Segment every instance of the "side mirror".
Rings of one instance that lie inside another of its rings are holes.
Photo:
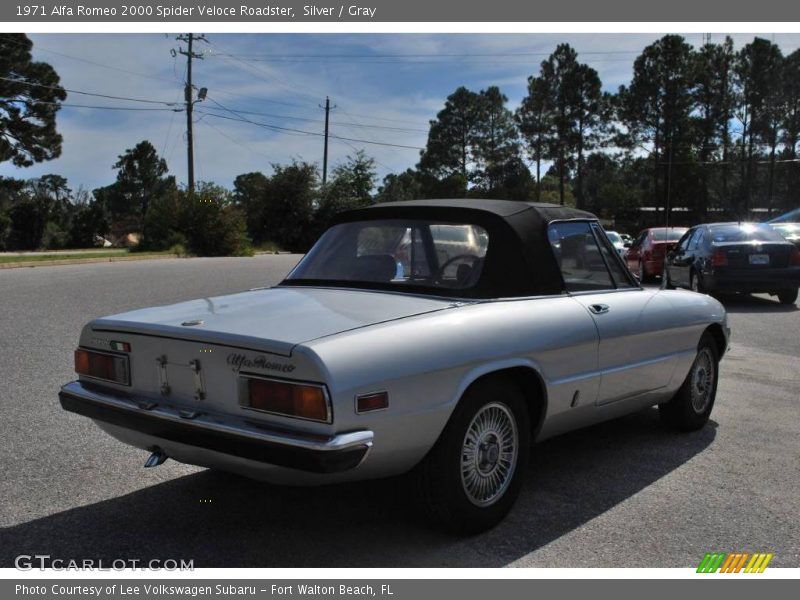
[[[629,248],[631,247],[631,243],[629,242],[624,242],[622,247]]]

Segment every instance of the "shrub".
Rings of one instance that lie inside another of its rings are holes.
[[[104,210],[101,204],[97,202],[77,206],[71,220],[68,236],[68,245],[74,248],[85,248],[95,246],[95,235],[106,236],[109,226]]]
[[[183,193],[182,210],[182,226],[181,231],[185,234],[189,250],[194,254],[200,256],[251,256],[253,252],[247,232],[246,220],[241,210],[231,204],[228,192],[217,186],[205,184],[195,193]]]
[[[187,256],[187,252],[185,246],[179,243],[175,243],[169,248],[169,252],[179,257],[183,257]]]

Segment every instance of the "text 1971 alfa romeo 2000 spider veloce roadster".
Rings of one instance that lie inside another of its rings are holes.
[[[500,521],[518,496],[532,442],[658,404],[665,423],[681,430],[696,430],[707,422],[715,400],[719,360],[727,348],[729,332],[725,310],[714,298],[689,291],[643,289],[626,267],[592,214],[564,207],[511,201],[439,200],[378,205],[341,214],[290,274],[277,286],[128,312],[91,321],[83,329],[74,359],[78,378],[60,391],[62,408],[90,418],[115,438],[151,453],[145,466],[155,466],[167,459],[231,471],[264,480],[296,486],[410,474],[431,517],[452,530],[477,532]]]

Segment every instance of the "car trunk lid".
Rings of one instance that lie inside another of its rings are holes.
[[[451,307],[453,301],[399,294],[338,289],[278,287],[133,311],[96,320],[82,333],[81,346],[107,351],[119,344],[126,344],[130,363],[131,387],[117,386],[121,391],[160,404],[173,405],[189,418],[199,412],[297,426],[297,419],[245,409],[244,376],[326,384],[325,368],[307,354],[292,351],[296,345],[330,335]],[[323,423],[306,424],[311,429],[328,426]]]
[[[712,249],[717,261],[724,260],[731,267],[746,269],[783,268],[789,266],[790,255],[793,249],[792,244],[785,242],[715,242]]]
[[[92,329],[122,331],[251,348],[289,357],[293,347],[304,342],[354,329],[447,308],[454,304],[449,300],[388,293],[322,288],[276,287],[211,298],[201,299],[165,306],[136,310],[95,320],[92,324]]]

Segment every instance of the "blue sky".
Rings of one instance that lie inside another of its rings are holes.
[[[613,90],[629,81],[635,56],[659,34],[208,34],[208,42],[195,45],[206,57],[194,64],[194,84],[208,88],[208,99],[195,107],[195,179],[212,181],[230,187],[237,174],[258,170],[269,173],[271,163],[286,163],[293,159],[321,163],[323,140],[317,135],[275,130],[231,119],[240,119],[321,134],[324,113],[319,107],[327,94],[336,108],[331,115],[331,134],[364,141],[330,140],[329,165],[334,166],[361,147],[378,161],[379,178],[390,172],[400,172],[417,163],[418,149],[425,144],[428,122],[440,110],[447,95],[461,85],[477,90],[496,84],[509,97],[509,108],[515,108],[526,92],[527,76],[538,73],[539,63],[561,42],[571,43],[581,58],[597,70],[606,89]],[[173,103],[182,101],[185,58],[171,56],[170,50],[179,46],[174,34],[33,34],[34,57],[54,65],[66,89]],[[21,170],[7,163],[0,164],[0,176],[28,178],[56,172],[67,177],[72,188],[93,188],[113,182],[115,157],[145,138],[152,142],[180,183],[186,182],[185,114],[168,111],[116,111],[63,107],[58,116],[58,128],[65,139],[61,158]],[[117,107],[161,108],[166,106],[71,94],[65,103]],[[788,53],[800,47],[799,34],[776,34],[770,37]],[[734,34],[737,48],[753,39],[753,34]],[[698,47],[702,42],[702,34],[686,34],[687,41]],[[413,147],[399,148],[370,144],[367,140]],[[723,41],[723,34],[712,34],[712,41]]]

